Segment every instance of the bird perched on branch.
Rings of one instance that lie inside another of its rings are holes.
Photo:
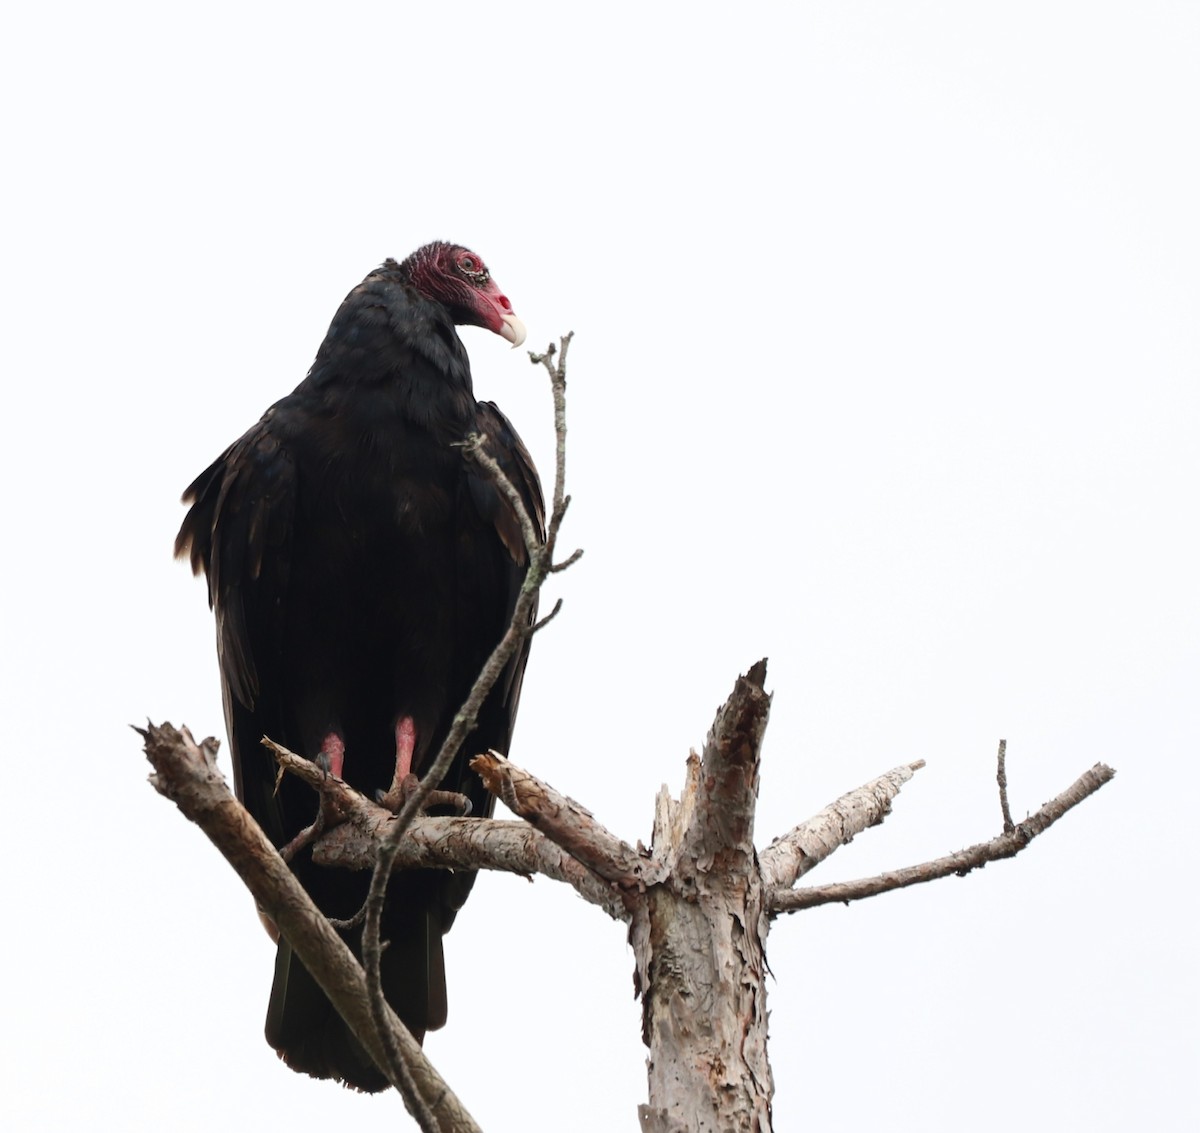
[[[307,377],[188,486],[183,501],[191,504],[176,541],[176,552],[205,574],[217,628],[217,644],[237,795],[279,848],[314,821],[317,800],[309,788],[287,776],[276,790],[274,762],[259,742],[264,734],[297,752],[322,759],[329,770],[366,794],[385,790],[394,804],[408,776],[431,762],[483,663],[506,629],[524,576],[527,555],[517,514],[484,472],[466,461],[456,444],[479,432],[541,530],[545,510],[533,461],[509,422],[493,403],[475,401],[467,355],[454,326],[481,325],[519,346],[526,332],[480,257],[465,248],[437,241],[371,272],[340,305]],[[384,916],[382,976],[385,998],[418,1039],[445,1022],[447,1010],[442,941],[475,878],[469,873],[412,870],[392,877]],[[293,1069],[373,1092],[388,1084],[285,941],[280,937],[266,1028],[267,1039]],[[509,747],[528,650],[528,638],[480,710],[477,727],[440,786],[468,797],[476,814],[491,814],[492,801],[466,762],[472,753]],[[333,918],[351,918],[365,900],[370,875],[317,867],[303,848],[291,865],[321,910]],[[358,929],[343,934],[357,953]]]

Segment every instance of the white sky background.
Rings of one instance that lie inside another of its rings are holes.
[[[25,5],[0,34],[5,107],[3,515],[3,680],[8,778],[0,1117],[7,1129],[406,1128],[398,1098],[366,1098],[289,1073],[261,1039],[273,954],[241,886],[204,838],[151,790],[132,723],[152,716],[223,735],[212,627],[202,585],[170,557],[184,485],[303,375],[341,297],[380,260],[441,237],[468,243],[486,258],[539,347],[572,328],[569,549],[584,546],[584,562],[554,584],[565,612],[534,648],[513,758],[586,804],[619,835],[648,840],[654,791],[681,775],[737,674],[766,654],[775,706],[764,752],[759,844],[900,761],[928,759],[887,820],[810,877],[815,884],[925,860],[998,832],[994,747],[1006,736],[1013,811],[1031,811],[1100,759],[1119,777],[1016,859],[970,877],[780,921],[769,939],[776,1128],[1193,1130],[1198,1004],[1193,776],[1200,730],[1197,578],[1200,10],[1188,3],[838,3],[574,7],[515,2],[483,5]],[[484,877],[447,943],[452,1017],[427,1050],[487,1130],[636,1130],[645,1062],[623,930],[552,882]],[[499,400],[550,472],[550,398],[540,373],[493,335],[465,330],[481,395]]]

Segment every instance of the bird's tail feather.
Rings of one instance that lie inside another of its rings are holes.
[[[386,1088],[389,1083],[333,1007],[317,983],[284,939],[280,939],[265,1029],[268,1042],[291,1068],[319,1078],[334,1078],[351,1087],[372,1093]],[[381,960],[381,979],[386,1000],[420,1043],[426,1031],[443,1026],[448,1015],[442,939],[443,919],[436,908],[405,909],[405,916],[384,927],[388,943]]]

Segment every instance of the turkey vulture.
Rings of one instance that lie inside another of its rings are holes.
[[[218,653],[237,795],[278,847],[313,822],[318,804],[312,790],[288,776],[276,790],[275,764],[260,742],[262,735],[325,763],[364,794],[389,788],[396,774],[431,762],[478,673],[510,621],[528,558],[515,511],[485,474],[466,461],[456,442],[480,432],[541,530],[545,509],[533,461],[509,422],[494,404],[474,398],[468,358],[454,326],[481,325],[519,346],[525,330],[479,256],[462,247],[437,241],[371,272],[343,301],[305,379],[195,480],[182,497],[190,506],[176,541],[176,554],[204,573],[216,621]],[[442,941],[475,880],[473,873],[410,870],[391,879],[383,922],[382,981],[387,1000],[418,1039],[445,1022],[447,1011]],[[265,1034],[288,1066],[371,1092],[388,1084],[307,971],[280,938]],[[482,707],[477,727],[440,785],[470,798],[475,814],[490,815],[493,802],[467,763],[470,754],[490,748],[509,750],[529,639]],[[352,917],[365,900],[370,875],[316,867],[305,849],[291,862],[297,876],[326,916]],[[358,954],[358,929],[343,934]]]

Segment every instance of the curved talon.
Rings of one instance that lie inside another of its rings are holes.
[[[425,797],[420,807],[421,813],[427,813],[434,808],[451,808],[458,816],[466,817],[473,811],[473,804],[466,795],[458,792],[443,790],[433,790]],[[418,776],[410,774],[401,783],[399,787],[388,791],[376,790],[374,800],[393,813],[398,813],[419,786]]]
[[[427,810],[436,807],[448,807],[453,809],[459,817],[466,817],[470,815],[473,809],[473,805],[469,797],[462,793],[445,790],[434,790],[426,797],[423,809]]]

